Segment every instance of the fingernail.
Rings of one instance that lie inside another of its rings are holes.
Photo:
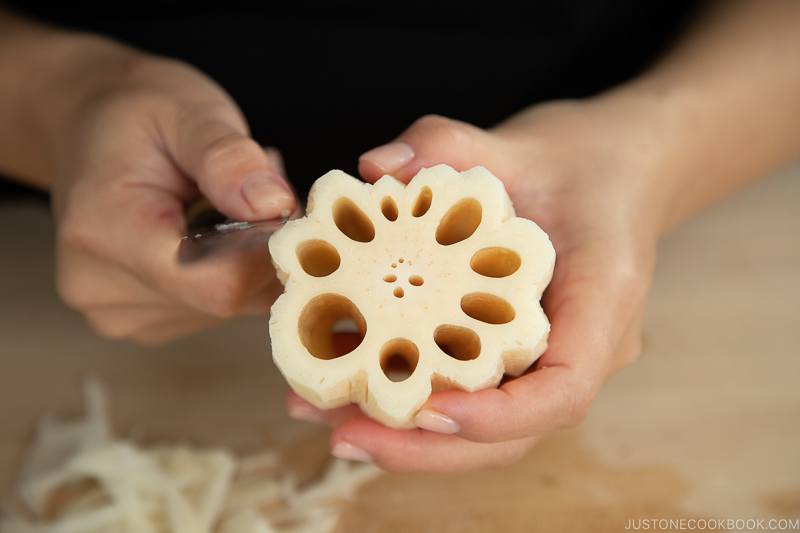
[[[430,431],[445,434],[456,434],[460,429],[459,425],[452,419],[436,411],[428,409],[423,409],[415,416],[415,423],[417,427]]]
[[[371,163],[377,167],[381,172],[386,173],[400,169],[412,160],[415,154],[411,146],[404,142],[397,141],[373,149],[363,154],[359,159]]]
[[[323,420],[320,413],[307,405],[299,404],[293,404],[288,406],[288,413],[291,418],[304,421],[313,422],[320,422]]]
[[[333,455],[341,459],[363,462],[372,462],[372,457],[365,451],[346,442],[340,442],[335,445],[332,451]]]
[[[276,216],[290,208],[294,201],[292,194],[285,185],[280,182],[278,178],[269,175],[257,174],[246,179],[241,186],[241,191],[245,200],[253,211],[257,214],[269,218]]]

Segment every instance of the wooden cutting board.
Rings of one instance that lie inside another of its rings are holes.
[[[505,469],[449,475],[385,475],[372,482],[344,512],[339,531],[456,531],[460,532],[621,531],[629,519],[684,517],[734,518],[800,516],[800,170],[776,176],[744,192],[721,207],[684,226],[663,245],[645,325],[645,354],[637,364],[613,377],[601,393],[587,421],[579,429],[552,435],[517,465]],[[109,388],[117,429],[146,441],[175,440],[247,450],[306,439],[300,461],[317,465],[325,449],[325,432],[287,418],[282,403],[287,388],[271,363],[267,349],[266,319],[235,320],[221,329],[155,349],[144,349],[98,338],[89,331],[80,317],[60,304],[53,290],[52,226],[46,210],[34,205],[0,205],[0,482],[6,494],[35,421],[45,412],[75,413],[79,408],[79,379],[87,375],[98,376]]]

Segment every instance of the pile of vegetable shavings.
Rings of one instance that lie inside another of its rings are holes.
[[[335,459],[317,482],[301,487],[296,478],[283,467],[277,453],[271,449],[239,460],[226,450],[192,448],[181,446],[145,448],[112,435],[103,388],[96,382],[88,381],[84,388],[86,414],[84,418],[70,421],[47,417],[40,423],[34,443],[23,468],[16,501],[0,515],[0,532],[10,533],[315,533],[333,530],[344,502],[351,498],[356,489],[379,473],[375,466],[354,464]]]

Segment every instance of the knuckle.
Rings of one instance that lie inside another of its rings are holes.
[[[57,239],[59,246],[68,249],[91,252],[96,248],[96,229],[86,222],[78,215],[73,212],[67,212],[63,218],[57,230]]]
[[[211,294],[206,306],[206,311],[215,318],[225,320],[233,318],[241,314],[243,305],[241,297],[233,290],[219,290]]]
[[[452,121],[452,120],[448,118],[441,115],[435,114],[426,114],[415,121],[415,126],[423,127],[427,128],[448,127]]]
[[[565,420],[566,427],[573,427],[581,423],[587,416],[590,410],[593,399],[593,395],[590,391],[588,385],[579,385],[571,388],[567,398],[567,410]]]
[[[414,129],[421,129],[432,142],[444,144],[462,144],[467,143],[470,139],[471,130],[465,123],[437,115],[432,114],[423,116],[414,123]]]
[[[63,302],[70,308],[79,311],[85,308],[90,303],[87,297],[88,292],[72,275],[67,272],[63,272],[59,271],[56,276],[55,284],[57,293]]]
[[[133,125],[142,123],[143,117],[161,114],[171,109],[173,105],[169,98],[165,95],[153,90],[146,90],[139,87],[131,87],[127,88],[115,88],[104,93],[100,93],[92,103],[92,108],[86,110],[87,118],[93,119],[98,128],[104,124],[114,123],[118,126]]]
[[[631,295],[637,295],[646,291],[648,275],[652,267],[639,258],[638,254],[634,252],[624,252],[615,259],[614,268],[609,271],[607,275],[607,282],[622,294]]]
[[[80,312],[91,306],[94,300],[94,293],[91,286],[86,283],[86,278],[78,274],[76,265],[71,264],[69,257],[65,257],[59,252],[57,259],[55,277],[55,289],[57,294],[67,307]]]
[[[104,317],[102,313],[87,313],[85,317],[88,323],[93,330],[104,337],[116,340],[126,339],[135,330],[135,326],[127,321],[120,321],[110,320]]]

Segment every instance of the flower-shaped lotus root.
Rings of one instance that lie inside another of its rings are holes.
[[[460,173],[445,165],[420,170],[407,186],[387,175],[371,186],[335,169],[315,182],[309,196],[307,217],[286,223],[268,242],[271,255],[285,290],[271,309],[270,328],[273,358],[294,391],[323,410],[355,402],[370,416],[391,427],[413,427],[413,417],[433,391],[456,389],[471,391],[497,386],[504,373],[518,377],[545,351],[549,325],[540,305],[541,294],[551,279],[556,254],[546,234],[532,221],[517,217],[502,183],[482,166]]]

